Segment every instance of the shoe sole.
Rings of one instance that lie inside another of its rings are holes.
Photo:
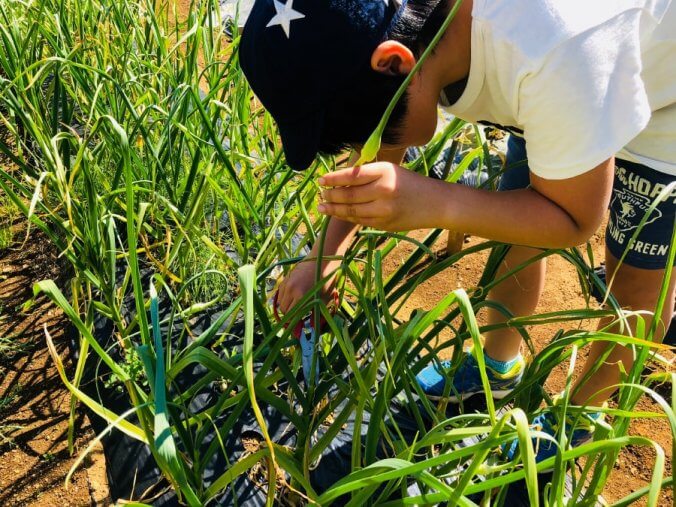
[[[427,398],[432,401],[437,401],[446,400],[451,403],[459,403],[471,397],[483,393],[479,392],[475,392],[471,393],[463,393],[458,396],[454,395],[450,395],[446,397],[440,396],[431,395],[427,395]],[[509,390],[499,390],[491,391],[492,397],[497,400],[503,399],[511,393],[513,392],[513,389]]]

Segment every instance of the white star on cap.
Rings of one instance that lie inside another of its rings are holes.
[[[290,23],[294,20],[305,18],[305,15],[297,11],[293,10],[293,0],[288,0],[286,4],[283,4],[277,0],[274,0],[274,3],[276,14],[265,27],[269,27],[278,25],[281,26],[287,37],[290,38]]]

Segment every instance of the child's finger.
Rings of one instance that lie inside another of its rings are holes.
[[[376,165],[365,165],[363,166],[357,166],[332,172],[320,177],[318,181],[320,185],[328,187],[359,185],[363,185],[376,180],[381,177],[381,172]]]
[[[358,224],[360,219],[367,218],[372,218],[380,216],[377,203],[370,202],[369,203],[355,204],[321,203],[318,207],[318,211],[323,214],[329,215],[352,222],[356,221]]]
[[[291,310],[293,307],[293,301],[295,297],[295,291],[292,285],[290,284],[288,279],[285,279],[281,286],[280,285],[278,300],[278,308],[281,313],[284,314]]]
[[[286,283],[282,282],[282,283],[278,289],[277,295],[276,299],[277,311],[282,312],[286,312],[286,298],[285,294],[286,288]]]
[[[300,299],[292,294],[288,294],[287,296],[287,300],[285,300],[285,306],[284,313],[287,313],[293,310]]]
[[[331,203],[354,204],[371,202],[375,200],[378,195],[376,186],[373,184],[365,184],[365,185],[331,188],[323,190],[321,194],[324,201]]]

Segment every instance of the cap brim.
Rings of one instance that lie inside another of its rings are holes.
[[[282,123],[278,122],[278,126],[287,162],[290,167],[296,171],[302,171],[308,168],[312,164],[316,157],[318,152],[322,127],[323,117],[323,112],[318,112],[292,121]]]

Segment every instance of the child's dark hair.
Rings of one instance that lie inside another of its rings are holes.
[[[387,107],[406,76],[390,76],[372,70],[369,59],[350,80],[350,84],[341,90],[331,102],[326,110],[319,148],[320,153],[327,155],[334,155],[355,144],[363,144],[376,127]],[[428,0],[409,0],[402,16],[391,30],[388,39],[400,42],[410,49],[418,58],[431,42],[448,15],[449,9],[447,0],[436,2]],[[396,127],[405,115],[407,106],[407,97],[406,92],[399,100],[390,117],[382,139],[384,143],[395,145],[398,141],[398,132]]]

